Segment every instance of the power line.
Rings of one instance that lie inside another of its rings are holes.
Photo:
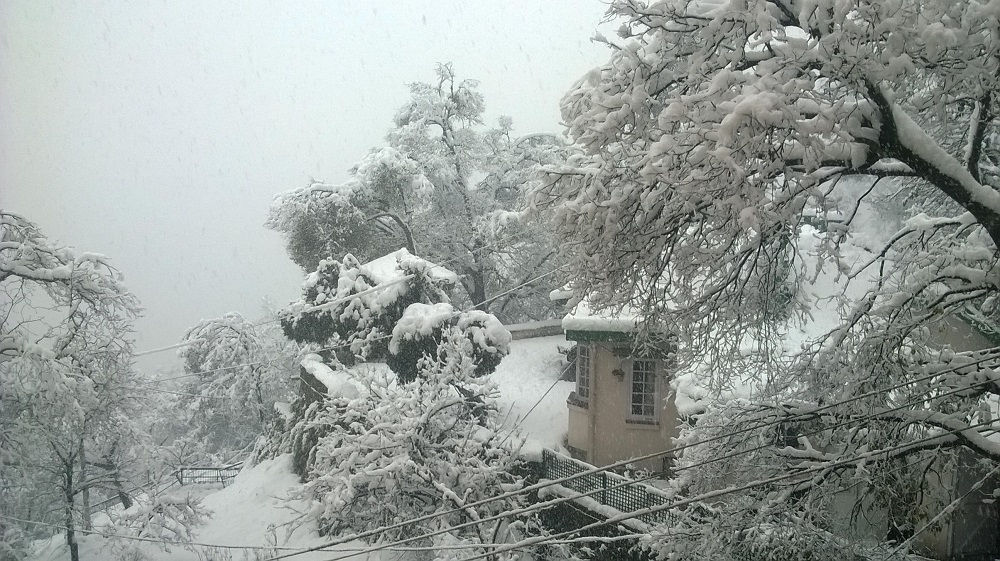
[[[410,274],[378,285],[369,289],[335,301],[327,302],[303,309],[298,313],[306,313],[328,309],[346,301],[381,290],[411,279],[415,276]],[[204,341],[203,339],[197,339],[159,348],[134,353],[134,356],[143,356],[185,347]],[[428,270],[439,268],[444,269],[446,265],[461,260],[466,256],[457,256],[439,263],[433,264]],[[486,245],[469,252],[472,254],[488,250],[496,250],[501,248],[499,240],[493,244]],[[249,325],[252,327],[258,327],[278,322],[282,318],[276,318]],[[521,233],[506,239],[503,243],[507,244],[527,236],[527,233]],[[488,303],[513,291],[509,290],[483,301],[480,305]],[[523,283],[514,288],[522,288],[529,283]]]
[[[204,342],[204,339],[196,339],[190,341],[182,342],[177,344],[159,348],[152,349],[140,352],[133,353],[133,356],[143,356],[147,355],[166,351],[187,346],[201,342]]]
[[[149,383],[157,383],[179,379],[204,375],[222,371],[253,366],[271,365],[279,360],[266,360],[264,361],[260,361],[215,368],[208,370],[203,370],[193,373],[167,378],[154,380],[150,380]]]
[[[929,442],[941,438],[942,434],[930,437],[888,449],[883,449],[850,457],[830,464],[816,466],[795,472],[749,483],[744,485],[713,491],[687,499],[676,501],[666,505],[660,505],[627,513],[623,513],[581,528],[552,535],[533,539],[538,541],[525,540],[512,545],[509,549],[494,550],[490,555],[544,542],[548,538],[562,538],[572,534],[634,519],[642,516],[733,493],[747,490],[800,476],[808,473],[830,469],[916,445],[923,442]],[[593,495],[604,491],[631,485],[635,481],[626,481],[607,488],[600,488],[589,491],[534,504],[524,508],[508,511],[486,518],[457,525],[382,545],[371,546],[363,553],[371,553],[457,530],[531,512]],[[292,553],[265,560],[270,561],[294,556],[299,553]],[[554,480],[541,486],[549,487],[556,485],[561,480]],[[340,561],[346,558],[342,556],[327,561]],[[480,556],[461,560],[468,561],[483,558]],[[962,431],[949,431],[944,434],[954,434]],[[992,423],[987,421],[979,425]],[[361,536],[356,534],[352,539]]]
[[[192,546],[208,548],[239,550],[306,552],[303,548],[273,545],[256,546],[246,545],[213,544],[179,540],[174,541],[170,540],[127,535],[74,528],[73,532],[88,535],[93,535],[108,539],[118,539],[176,546]],[[414,546],[385,548],[390,551],[411,552],[430,552],[442,550],[464,550],[482,547],[498,547],[505,544],[497,543],[482,543],[478,544],[441,544],[433,546]],[[24,519],[0,514],[0,518],[20,523],[52,528],[63,531],[67,529],[64,525]],[[568,540],[564,543],[595,542],[612,542],[635,538],[635,536],[604,537],[595,536]],[[364,552],[365,548],[339,548],[329,552],[352,552],[348,557],[353,557],[358,553]],[[327,551],[325,550],[311,550],[315,551]]]
[[[791,421],[796,417],[803,419],[811,418],[818,410],[826,409],[863,398],[882,393],[891,389],[885,390],[876,390],[839,403],[832,403],[804,414],[800,414],[721,435],[707,439],[689,443],[642,457],[629,459],[607,466],[584,471],[577,474],[546,483],[539,483],[520,490],[502,494],[495,497],[468,504],[463,508],[471,508],[544,488],[553,484],[558,484],[598,473],[602,473],[618,467],[622,467],[634,462],[670,454],[691,447],[716,441],[763,428]],[[389,530],[396,529],[437,517],[459,512],[463,509],[457,508],[448,511],[431,515],[362,533],[353,537],[368,537]],[[704,464],[710,463],[714,460],[704,462]],[[919,380],[909,382],[914,383]],[[938,373],[933,376],[941,375]]]
[[[810,409],[802,413],[798,413],[769,422],[764,423],[697,441],[690,442],[661,451],[580,472],[576,474],[544,483],[539,483],[489,498],[467,504],[462,507],[428,515],[353,535],[350,539],[359,539],[381,534],[387,531],[403,528],[417,523],[459,512],[468,508],[473,508],[545,488],[554,484],[558,484],[623,467],[635,462],[658,458],[689,448],[725,439],[778,424],[813,418],[818,412],[827,410],[869,397],[880,395],[909,385],[937,377],[947,372],[969,367],[971,363],[947,369],[891,386],[870,391],[853,397]],[[342,538],[328,543],[329,546],[342,543]],[[292,556],[288,555],[272,558],[276,560]],[[851,420],[855,423],[865,418]],[[956,391],[968,391],[967,387]],[[877,417],[869,415],[873,419]]]
[[[638,510],[631,513],[624,513],[572,530],[562,532],[549,536],[530,538],[496,548],[488,553],[464,558],[459,561],[475,561],[506,552],[543,543],[550,538],[561,538],[581,532],[593,530],[646,515],[680,507],[764,486],[809,474],[849,465],[861,460],[869,459],[896,451],[903,450],[925,442],[931,442],[944,436],[940,434],[886,449],[881,449],[860,454],[839,461],[811,467],[795,472],[755,481],[742,485],[709,492],[663,505],[659,505]],[[995,422],[990,420],[958,430],[948,431],[942,434],[952,435]],[[337,557],[328,561],[338,561],[344,557]]]
[[[912,406],[919,405],[929,400],[925,398],[911,401],[886,409],[857,418],[849,418],[843,421],[799,434],[799,437],[809,436],[835,429],[850,426],[859,421],[869,421],[878,420],[888,414],[906,409]],[[757,451],[773,447],[765,444],[734,452],[698,463],[677,468],[673,471],[678,472],[699,467],[722,460],[729,459]],[[989,381],[985,381],[967,387],[954,389],[934,396],[935,399],[964,393],[975,387],[992,383]],[[781,418],[776,422],[761,426],[749,427],[751,431],[782,423],[795,422],[795,419]]]
[[[507,441],[520,427],[537,407],[540,405],[545,398],[558,384],[569,370],[575,366],[572,362],[564,368],[548,388],[529,409],[514,425],[506,437],[501,441],[500,446],[503,446]]]
[[[462,310],[457,310],[452,313],[452,317],[477,309],[477,307],[524,287],[557,272],[566,266],[561,266],[526,281],[502,293]],[[271,360],[227,366],[160,380],[150,381],[152,383],[190,377],[249,366],[266,365],[272,364],[278,360]],[[354,343],[350,342],[316,349],[315,352],[335,350],[352,347]],[[391,339],[392,334],[366,339],[365,342],[374,342]],[[361,295],[361,293],[340,299],[340,303],[348,301]],[[387,285],[381,285],[369,290],[373,290]],[[333,304],[334,302],[321,304],[324,305]]]
[[[974,492],[980,489],[990,477],[1000,472],[1000,463],[984,476],[971,486],[967,492],[950,503],[918,530],[901,542],[882,559],[886,561],[894,556],[914,540],[918,536],[935,525],[938,521],[949,513],[952,509],[960,504]]]
[[[174,541],[163,539],[150,538],[139,536],[131,536],[113,533],[107,533],[94,530],[87,530],[79,528],[74,528],[73,532],[90,535],[94,535],[105,538],[116,539],[180,546],[196,546],[209,548],[230,549],[253,549],[257,550],[278,549],[286,549],[291,550],[296,548],[288,548],[273,546],[239,546],[219,544],[211,544],[178,540]],[[0,515],[0,518],[22,523],[45,527],[49,527],[61,530],[67,530],[66,525],[61,525],[37,521],[22,519],[5,515]]]
[[[396,541],[386,545],[391,546],[400,545],[421,539],[480,524],[505,518],[517,514],[528,513],[596,494],[606,491],[628,486],[653,477],[649,476],[640,479],[627,481],[608,487],[604,487],[570,497],[562,497],[513,511],[507,511],[487,518],[469,522],[406,539]],[[554,486],[583,475],[583,473],[577,475],[537,484],[535,485],[542,488]],[[704,466],[719,460],[721,458],[714,458],[686,467],[690,468]],[[992,421],[986,421],[982,423],[951,432],[952,434],[987,424],[991,425]],[[380,546],[373,546],[365,552],[377,551]],[[877,418],[885,412],[867,416],[871,419]],[[846,424],[850,424],[863,419],[855,419]],[[933,440],[941,436],[936,435],[928,439]],[[466,505],[465,509],[477,505],[475,504]],[[607,471],[607,468],[598,468],[602,472]],[[912,445],[916,442],[910,442],[906,446]],[[786,418],[778,422],[787,422]],[[757,449],[764,448],[771,446],[763,446]],[[735,433],[747,432],[743,430]]]
[[[558,269],[555,269],[523,283],[522,284],[483,302],[484,303],[491,301],[506,294],[514,291],[521,287],[536,281],[545,276],[555,273]],[[834,405],[841,405],[845,403],[859,399],[864,397],[857,397],[844,401],[838,404],[834,404],[814,409],[809,412],[801,414],[799,415],[813,415],[818,411],[831,407]],[[708,441],[703,441],[698,443],[693,443],[689,445],[669,450],[656,453],[649,457],[654,457],[672,453],[680,449],[698,444],[706,443]],[[755,430],[763,427],[757,427],[726,435],[719,436],[721,438],[727,438],[730,436],[751,430]],[[349,344],[336,345],[338,346],[329,347],[319,350],[333,350],[338,348],[342,348],[350,346]],[[919,379],[910,380],[895,387],[897,388],[915,383],[921,380]],[[926,377],[927,379],[942,375],[943,373],[949,371],[947,370],[936,372]],[[649,459],[644,457],[630,459],[619,464],[625,464],[644,459]],[[611,465],[596,471],[605,471],[614,467],[621,467],[621,465]],[[792,419],[790,418],[785,418],[775,422],[775,423],[786,422]],[[484,502],[489,502],[495,500],[500,500],[503,496],[490,499],[488,499]],[[955,369],[968,368],[971,364],[964,364]],[[884,390],[880,390],[879,393],[890,391],[895,388],[889,388]],[[235,366],[218,369],[219,370],[239,367],[242,365],[237,365]],[[389,338],[392,336],[384,336],[373,340],[376,340]],[[519,494],[527,491],[523,490],[513,494]],[[573,478],[582,476],[585,474],[579,474]],[[466,505],[466,509],[474,505]],[[436,516],[440,516],[444,514],[437,514]],[[414,521],[410,521],[409,523],[414,523]],[[356,298],[358,295],[354,295]]]

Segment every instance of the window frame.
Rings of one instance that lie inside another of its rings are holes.
[[[660,401],[660,380],[661,360],[650,358],[630,357],[627,362],[628,372],[626,387],[626,413],[625,417],[627,422],[650,424],[659,424],[661,407]],[[652,369],[644,371],[651,379],[639,382],[644,386],[641,394],[636,394],[636,363],[648,363]],[[642,408],[651,407],[651,414],[634,413],[636,406]],[[637,395],[652,396],[651,402],[647,403],[644,398],[638,404],[635,400]]]
[[[576,399],[583,404],[590,404],[590,397],[593,387],[593,350],[590,344],[581,342],[577,344],[575,391]],[[584,362],[586,362],[586,373],[582,372]]]

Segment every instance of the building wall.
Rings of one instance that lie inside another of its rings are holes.
[[[945,508],[955,495],[955,478],[954,461],[949,452],[942,452],[948,456],[938,461],[935,469],[926,470],[924,482],[924,491],[920,497],[920,501],[914,508],[917,514],[915,522],[918,529],[927,523],[928,519]],[[947,559],[950,550],[951,522],[950,518],[941,523],[927,529],[914,539],[913,550],[918,553],[937,559]]]
[[[590,456],[589,452],[592,448],[591,434],[592,434],[591,420],[589,409],[576,404],[571,401],[568,404],[569,413],[568,418],[568,423],[567,444],[573,456],[582,461],[590,462]]]
[[[932,341],[939,346],[949,345],[956,351],[972,351],[990,348],[994,346],[991,342],[968,323],[957,317],[950,317],[934,327],[931,336]]]
[[[585,408],[569,402],[569,413],[568,442],[569,446],[585,453],[585,461],[597,466],[602,466],[664,450],[671,446],[671,440],[676,434],[677,413],[672,399],[667,399],[668,385],[665,372],[661,369],[657,378],[658,396],[661,406],[657,423],[632,422],[627,419],[630,396],[628,373],[623,376],[616,376],[613,371],[622,367],[622,357],[615,356],[614,348],[626,346],[621,343],[593,342],[593,367],[589,402]],[[637,463],[637,467],[658,471],[663,470],[664,462],[661,457]]]

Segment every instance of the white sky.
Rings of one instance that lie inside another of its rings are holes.
[[[598,0],[414,1],[379,3],[356,1],[97,1],[3,0],[0,4],[0,207],[25,215],[51,237],[76,248],[109,255],[147,310],[138,324],[140,350],[175,344],[195,322],[234,310],[256,318],[266,297],[281,305],[297,296],[303,273],[287,259],[280,236],[262,227],[273,194],[303,186],[312,178],[338,183],[369,149],[380,145],[396,108],[406,101],[408,82],[433,80],[435,63],[452,61],[459,77],[479,79],[491,122],[502,113],[513,116],[517,133],[560,132],[558,101],[574,80],[609,57],[605,48],[589,41],[607,6]],[[146,368],[174,362],[173,351],[140,362]]]

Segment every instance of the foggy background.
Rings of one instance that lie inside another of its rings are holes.
[[[503,114],[513,116],[516,134],[564,131],[559,122],[558,100],[574,81],[610,56],[605,47],[590,41],[607,7],[597,0],[462,2],[232,2],[4,1],[0,5],[0,206],[33,220],[49,237],[79,249],[108,255],[147,311],[138,322],[138,352],[175,344],[194,323],[232,311],[258,318],[265,297],[279,307],[297,297],[303,273],[287,258],[280,235],[263,227],[273,195],[306,185],[312,178],[337,184],[370,148],[380,146],[396,109],[408,99],[407,82],[433,82],[435,63],[452,61],[459,79],[478,79],[487,105],[487,125]],[[139,365],[149,370],[175,362],[176,350],[143,357]]]

